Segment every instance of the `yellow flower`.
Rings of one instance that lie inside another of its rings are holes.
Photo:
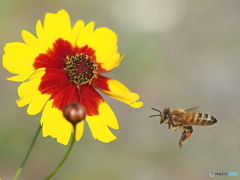
[[[33,115],[43,111],[41,119],[42,131],[44,137],[49,136],[56,138],[59,143],[68,144],[73,127],[62,115],[62,110],[65,105],[75,102],[80,102],[86,107],[87,111],[86,120],[90,128],[94,138],[106,143],[117,139],[108,128],[119,129],[118,121],[113,111],[101,95],[97,92],[95,88],[113,98],[123,102],[135,108],[140,108],[143,104],[142,102],[136,102],[139,98],[138,94],[132,92],[120,82],[102,75],[101,74],[108,72],[118,66],[123,57],[117,51],[117,35],[111,30],[105,27],[94,29],[95,22],[90,22],[85,26],[82,20],[77,21],[73,27],[71,27],[70,18],[68,14],[65,10],[60,10],[56,14],[48,13],[46,14],[43,25],[39,20],[36,25],[36,37],[24,29],[21,33],[24,43],[16,42],[6,44],[3,57],[3,65],[8,71],[17,75],[7,79],[13,81],[22,82],[18,88],[19,99],[16,101],[18,106],[22,107],[29,104],[27,111],[28,114]],[[79,141],[83,133],[84,121],[82,121],[76,125],[75,139]]]

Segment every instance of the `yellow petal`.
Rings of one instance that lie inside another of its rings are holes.
[[[49,31],[46,31],[43,27],[42,23],[39,19],[36,24],[36,32],[38,39],[39,43],[41,43],[41,46],[46,48],[46,51],[42,53],[48,52],[47,51],[48,49],[52,49],[53,45],[53,44],[59,37],[49,35],[48,32]]]
[[[30,93],[31,91],[36,89],[37,90],[41,81],[42,76],[45,74],[45,68],[40,68],[33,72],[28,79],[22,83],[20,85],[18,88],[18,94],[20,98],[21,98]]]
[[[99,108],[99,110],[100,118],[103,119],[107,126],[108,126],[114,129],[119,129],[119,126],[118,121],[115,115],[115,114],[111,108],[108,104],[109,103],[103,102],[101,102],[98,108]]]
[[[15,43],[7,43],[4,49],[5,54],[3,55],[3,59],[2,64],[3,62],[3,67],[6,69],[11,73],[15,74],[19,74],[19,76],[14,78],[8,78],[11,80],[23,81],[27,78],[28,78],[30,74],[34,71],[34,67],[33,66],[34,60],[37,56],[38,54],[31,48],[25,44],[23,43],[17,42],[13,42]]]
[[[116,52],[113,53],[109,55],[111,56],[107,56],[109,57],[105,58],[106,62],[102,63],[101,62],[101,67],[107,71],[109,71],[113,69],[118,66],[121,61],[123,58],[124,57],[120,57],[120,53]],[[98,55],[97,57],[99,57]],[[98,60],[97,61],[98,63]]]
[[[71,29],[71,24],[69,15],[65,10],[61,10],[56,13],[57,14],[53,13],[48,13],[45,15],[44,24],[43,26],[45,31],[47,32],[48,36],[55,37],[63,37],[69,33]]]
[[[32,102],[40,96],[41,96],[41,92],[36,89],[32,89],[32,91],[27,94],[23,97],[18,99],[17,101],[16,99],[16,102],[18,106],[18,107],[22,107]]]
[[[110,91],[121,92],[131,92],[127,87],[120,82],[114,79],[110,79],[110,77],[107,81],[108,87]]]
[[[96,116],[88,116],[87,119],[87,121],[91,130],[93,137],[93,138],[103,142],[106,143],[110,142],[116,139],[117,139],[112,133],[106,125],[98,121],[98,117],[97,119]]]
[[[41,21],[38,21],[36,26],[36,30],[37,36],[42,47],[47,47],[51,49],[52,49],[53,45],[53,44],[57,39],[61,38],[65,40],[70,40],[68,39],[71,35],[71,30],[72,32],[70,18],[68,13],[64,10],[60,10],[55,14],[51,13],[47,13],[45,16],[44,22],[43,23],[43,27]]]
[[[43,137],[50,136],[57,139],[57,143],[58,142],[62,144],[67,145],[69,141],[71,134],[73,131],[73,127],[71,123],[66,120],[63,116],[62,111],[56,108],[53,108],[53,100],[49,100],[46,105],[43,111],[43,113],[41,119]]]
[[[93,37],[90,43],[88,44],[96,51],[95,53],[96,57],[96,61],[101,64],[101,67],[108,71],[111,70],[119,65],[120,60],[121,62],[120,54],[116,51],[118,50],[117,41],[117,34],[113,31],[105,27],[101,27],[101,28],[96,29],[93,34]]]
[[[91,42],[92,38],[93,38],[92,33],[93,35],[93,31],[95,24],[92,20],[92,22],[88,23],[83,29],[79,35],[77,39],[76,44],[77,46],[82,47],[86,45],[90,45],[89,42]],[[93,48],[92,46],[91,48]]]
[[[36,24],[36,34],[38,38],[39,39],[43,39],[45,37],[45,33],[43,28],[42,23],[39,19]]]
[[[139,108],[143,106],[144,104],[145,103],[138,101],[140,102],[135,102],[128,104],[132,107],[135,108]]]
[[[115,32],[105,27],[97,28],[94,32],[93,30],[94,26],[94,22],[90,22],[83,30],[78,36],[77,45],[80,47],[87,45],[93,49],[95,50],[96,60],[102,67],[103,68],[108,71],[114,68],[115,67],[117,67],[120,61],[120,55],[117,51],[118,48],[116,44],[117,42],[117,36]]]
[[[68,14],[65,10],[61,10],[56,13],[57,14],[48,13],[46,14],[44,22],[44,28],[43,26],[41,22],[42,21],[38,21],[36,27],[36,33],[40,43],[51,49],[53,44],[57,39],[61,38],[68,41],[72,44],[75,45],[77,40],[77,38],[81,32],[84,28],[84,21],[80,20],[76,22],[72,29],[71,28],[71,23],[70,18]]]
[[[29,76],[30,73],[31,75],[31,72],[27,73],[14,76],[7,78],[7,80],[12,81],[18,82],[22,82],[26,80]]]
[[[97,58],[97,62],[101,63],[105,63],[109,61],[110,60],[106,58],[108,58],[110,54],[114,53],[117,51],[116,46],[117,41],[117,37],[116,33],[109,29],[105,27],[100,27],[102,28],[98,28],[93,32],[93,36],[91,40],[90,42],[89,40],[89,46],[95,50],[96,52],[95,54]],[[115,59],[110,59],[113,60]]]
[[[117,92],[102,90],[101,89],[99,90],[111,97],[118,100],[128,104],[130,105],[131,104],[139,99],[139,95],[137,93],[127,92]]]
[[[76,126],[76,128],[75,137],[76,141],[79,141],[81,138],[83,134],[84,130],[84,121],[79,122]]]
[[[20,84],[19,88],[18,86],[18,92],[19,98],[16,102],[20,108],[32,102],[41,96],[41,92],[38,89],[39,86],[41,82],[41,78],[45,72],[45,68],[41,68],[37,70],[28,78],[28,80]]]
[[[71,24],[69,15],[66,11],[62,9],[56,13],[48,13],[45,15],[44,24],[44,29],[50,32],[48,33],[50,34],[54,34],[59,33],[59,35],[61,35],[67,31],[69,31],[71,28]]]
[[[107,143],[116,139],[116,138],[109,129],[108,126],[114,128],[114,129],[118,129],[119,128],[117,120],[115,115],[112,110],[106,102],[101,102],[99,106],[99,115],[97,116],[87,116],[86,119],[88,123],[92,133],[93,137],[98,140],[103,142]]]
[[[78,20],[80,21],[77,21],[73,27],[71,32],[67,38],[71,44],[77,45],[76,44],[76,42],[79,35],[82,31],[84,27],[84,22],[82,20]]]
[[[101,64],[101,67],[105,69],[107,71],[109,71],[119,66],[120,62],[121,62],[125,55],[123,54],[120,58],[120,54],[117,52],[116,52],[112,54],[107,58],[109,60],[105,63]]]
[[[95,85],[99,90],[111,97],[118,100],[128,104],[132,107],[137,108],[141,107],[144,104],[141,102],[134,102],[137,101],[139,99],[139,95],[136,93],[131,92],[129,89],[120,82],[116,80],[104,77],[105,76],[99,76],[97,81],[99,82],[96,84]],[[101,80],[103,82],[107,82],[108,88],[110,90],[104,89],[102,89],[100,85],[97,84],[101,84]]]
[[[48,49],[48,47],[44,44],[46,43],[42,43],[42,41],[38,39],[33,35],[29,32],[25,30],[23,30],[22,33],[22,37],[26,44],[35,51],[39,54],[41,53],[45,53]]]
[[[27,112],[30,115],[35,115],[37,114],[45,108],[43,107],[47,104],[46,103],[49,99],[51,95],[47,94],[43,94],[41,95],[32,102],[30,103],[28,107]]]

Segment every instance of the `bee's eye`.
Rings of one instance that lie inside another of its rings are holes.
[[[168,114],[165,114],[164,119],[166,119],[170,116]]]

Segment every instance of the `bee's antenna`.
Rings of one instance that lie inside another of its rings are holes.
[[[160,114],[158,115],[153,115],[149,116],[149,118],[157,116],[162,116]]]
[[[153,115],[149,116],[149,118],[157,116],[160,116],[161,118],[162,114],[161,111],[157,109],[153,108],[150,109],[160,112],[159,113],[161,114]]]

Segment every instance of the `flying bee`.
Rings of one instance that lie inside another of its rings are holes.
[[[160,116],[160,124],[168,124],[168,128],[177,131],[177,129],[179,129],[183,131],[182,135],[179,141],[179,143],[180,149],[183,145],[183,144],[186,140],[188,138],[192,135],[193,131],[192,125],[193,126],[211,126],[217,122],[217,120],[211,115],[205,113],[201,113],[195,112],[193,111],[199,107],[195,107],[186,110],[182,109],[175,109],[165,108],[162,113],[159,109],[151,108],[151,109],[159,112],[160,113],[156,115],[148,116],[151,117]]]

